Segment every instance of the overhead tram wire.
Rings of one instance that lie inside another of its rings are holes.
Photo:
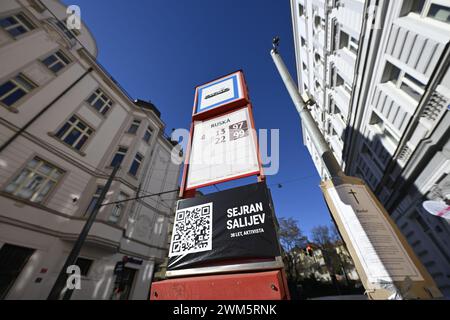
[[[142,190],[138,193],[148,193],[141,196],[136,197],[118,201],[109,202],[101,204],[101,206],[104,206],[113,204],[117,204],[134,200],[137,200],[149,197],[155,196],[159,196],[165,194],[176,192],[179,192],[179,188],[171,190],[156,193],[149,194],[148,191]],[[288,180],[283,182],[279,182],[270,184],[269,186],[285,184],[288,183],[303,180],[309,178],[317,176],[315,175],[309,175],[311,176],[306,176],[295,179]],[[172,198],[170,199],[164,199],[167,200],[174,200],[178,198]],[[215,184],[214,186],[219,190],[220,190]]]
[[[273,186],[277,185],[278,186],[282,186],[282,185],[290,183],[299,181],[308,179],[309,178],[315,177],[318,175],[311,175],[307,176],[301,177],[294,179],[287,180],[285,181],[277,182],[269,184],[267,185],[269,186]]]
[[[164,194],[176,192],[180,192],[179,191],[178,187],[177,189],[167,191],[151,194],[144,195],[142,196],[138,196],[136,197],[123,200],[110,202],[101,204],[101,206],[103,206],[113,204],[117,204],[129,201],[136,200],[140,199],[154,196],[158,196]]]

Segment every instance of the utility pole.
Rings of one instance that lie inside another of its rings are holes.
[[[270,53],[280,75],[299,114],[303,125],[310,137],[311,141],[331,178],[321,182],[321,188],[330,211],[355,263],[356,268],[363,284],[370,299],[424,299],[441,298],[442,294],[431,277],[383,206],[362,179],[345,175],[308,109],[306,104],[311,101],[304,101],[297,88],[278,51],[279,38],[275,37],[273,41],[273,47]]]
[[[66,261],[60,272],[54,285],[48,296],[47,300],[58,300],[62,291],[66,285],[67,279],[68,278],[67,269],[70,266],[75,264],[80,252],[83,245],[94,222],[98,213],[109,190],[113,180],[120,166],[118,163],[114,168],[105,185],[97,201],[84,226],[79,236],[66,260]],[[63,299],[66,300],[70,299],[71,293],[65,292]],[[73,289],[67,288],[67,291],[73,291]]]

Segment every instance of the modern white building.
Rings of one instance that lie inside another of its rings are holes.
[[[448,220],[430,215],[421,207],[424,200],[450,198],[450,75],[449,68],[450,12],[450,0],[412,0],[394,1],[372,0],[291,0],[291,9],[299,90],[316,102],[311,108],[313,116],[346,174],[363,178],[387,209],[445,296],[450,297],[450,226]],[[304,141],[322,178],[326,178],[327,174],[308,136],[307,132],[303,131]]]
[[[81,23],[81,29],[66,29],[66,7],[57,0],[1,0],[0,5],[0,299],[46,299],[68,255],[115,164],[120,162],[120,168],[104,201],[111,202],[178,189],[179,163],[171,161],[172,152],[179,159],[181,150],[164,135],[164,124],[156,107],[148,102],[132,99],[96,60],[97,50],[95,39],[85,24]],[[73,292],[72,299],[109,299],[114,287],[114,266],[126,256],[131,258],[125,266],[125,289],[120,299],[147,299],[154,269],[167,255],[167,225],[172,215],[178,191],[113,205],[102,206],[77,262],[81,270],[81,289]]]

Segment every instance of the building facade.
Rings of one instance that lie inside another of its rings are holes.
[[[73,292],[72,299],[109,299],[114,288],[114,266],[125,256],[129,257],[124,273],[126,287],[120,299],[147,299],[155,266],[162,263],[167,253],[167,232],[177,196],[181,149],[166,137],[158,109],[152,103],[132,99],[96,60],[97,49],[94,37],[83,22],[80,29],[69,30],[66,26],[66,7],[57,0],[3,0],[0,4],[0,287],[0,299],[46,299],[70,251],[115,165],[120,165],[104,203],[170,191],[161,195],[145,197],[140,200],[102,206],[83,247],[77,263],[81,271],[81,289]]]
[[[378,197],[401,230],[445,296],[450,297],[450,221],[429,214],[423,209],[422,202],[428,199],[450,200],[450,114],[449,110],[450,92],[449,49],[450,31],[450,2],[445,0],[362,1],[354,0],[291,0],[291,9],[299,91],[316,102],[310,109],[313,116],[346,174],[362,177]],[[327,178],[328,174],[320,161],[307,133],[303,130],[304,141],[322,178]]]

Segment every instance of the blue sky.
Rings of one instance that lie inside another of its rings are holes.
[[[308,152],[302,141],[299,117],[276,70],[269,53],[273,36],[278,34],[281,39],[280,51],[292,75],[296,80],[294,50],[289,1],[271,0],[229,0],[225,1],[203,0],[174,1],[158,0],[107,0],[63,0],[67,4],[77,4],[81,10],[81,17],[91,30],[97,42],[99,53],[98,59],[121,85],[135,98],[150,100],[161,110],[167,133],[173,128],[189,128],[195,86],[242,68],[252,99],[256,128],[280,128],[280,169],[278,174],[267,178],[268,184],[271,189],[277,217],[296,217],[302,230],[307,234],[314,225],[329,224],[331,220],[319,187],[320,180]],[[220,185],[220,189],[255,182],[254,178]],[[203,190],[207,193],[217,191],[211,187]],[[282,188],[277,187],[278,182],[282,184]]]

